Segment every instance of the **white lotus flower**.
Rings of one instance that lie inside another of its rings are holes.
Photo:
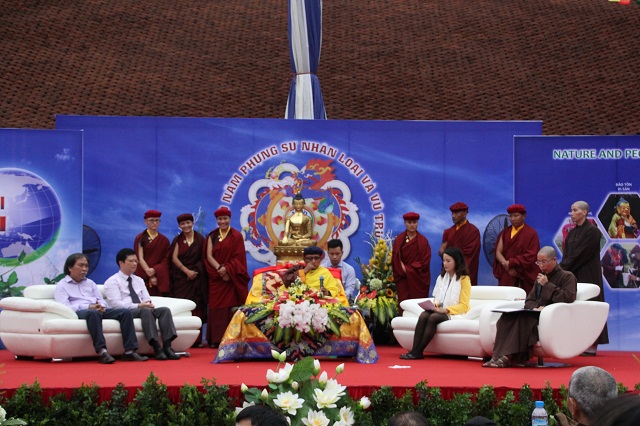
[[[323,390],[319,389],[314,389],[314,397],[313,397],[316,402],[319,409],[328,408],[337,408],[336,402],[341,398],[338,394],[335,389],[327,389]]]
[[[241,386],[241,391],[244,395],[248,390],[248,388],[246,384],[242,383]]]
[[[268,396],[268,391],[266,389],[263,389],[262,393],[261,391],[261,398],[264,402],[265,401],[267,400],[269,395]]]
[[[327,382],[328,378],[328,376],[325,370],[318,378],[318,380],[323,387]]]
[[[321,366],[320,365],[320,361],[316,359],[314,359],[314,365],[313,374],[317,376],[320,371]]]
[[[286,363],[284,367],[277,372],[272,371],[274,370],[268,369],[266,376],[268,383],[282,383],[287,381],[293,368],[293,364]]]
[[[298,395],[289,391],[282,393],[278,394],[276,399],[273,400],[274,404],[290,415],[296,416],[297,409],[302,408],[304,403],[304,399],[298,397]]]
[[[302,419],[303,424],[307,426],[329,426],[329,420],[322,411],[318,411],[310,410],[308,413],[306,418]]]
[[[371,402],[369,398],[365,396],[364,396],[359,400],[358,404],[361,405],[359,406],[365,410],[369,408],[371,406]]]
[[[342,363],[336,367],[336,372],[337,374],[341,374],[344,370],[345,366],[344,367],[344,363]]]
[[[275,360],[279,360],[279,357],[280,353],[274,350],[271,350],[271,354],[272,356]]]
[[[338,383],[337,380],[333,379],[329,379],[326,384],[324,388],[325,391],[335,392],[339,398],[345,395],[346,386],[343,386]]]
[[[351,425],[355,424],[355,421],[354,416],[350,408],[346,407],[342,407],[340,410],[339,415],[339,421],[335,423],[335,425],[339,425],[339,424],[343,426]]]

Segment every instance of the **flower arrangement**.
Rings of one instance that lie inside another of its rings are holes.
[[[312,357],[307,357],[293,365],[286,362],[280,369],[286,358],[286,354],[272,351],[272,356],[279,361],[276,371],[269,369],[266,376],[268,383],[267,388],[262,389],[248,387],[242,383],[241,390],[245,397],[243,407],[236,408],[236,412],[249,405],[264,404],[282,412],[289,420],[291,425],[337,426],[355,425],[354,410],[366,410],[371,404],[367,397],[363,397],[356,403],[346,394],[346,387],[339,384],[335,378],[344,371],[344,363],[336,366],[336,375],[330,380],[326,371],[320,374],[320,362]]]
[[[377,240],[372,234],[370,243],[373,249],[371,258],[367,264],[360,263],[360,259],[356,259],[360,264],[363,276],[363,284],[360,289],[360,293],[356,301],[357,305],[363,313],[363,315],[372,315],[380,326],[385,327],[389,326],[392,319],[398,315],[398,305],[396,289],[393,277],[392,264],[392,248],[393,240],[390,232]]]
[[[252,305],[248,305],[247,324],[254,323],[268,336],[277,347],[283,349],[292,342],[299,343],[294,351],[289,349],[289,354],[292,360],[301,356],[293,353],[303,354],[310,354],[332,334],[340,337],[340,325],[345,322],[349,322],[351,313],[341,305],[338,299],[330,296],[325,296],[322,292],[314,290],[297,278],[289,287],[281,286],[275,296],[263,302]]]

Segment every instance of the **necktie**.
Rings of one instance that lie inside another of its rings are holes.
[[[140,300],[138,296],[135,292],[133,288],[132,282],[132,278],[130,275],[127,279],[128,283],[128,287],[133,304],[134,303],[140,303]]]

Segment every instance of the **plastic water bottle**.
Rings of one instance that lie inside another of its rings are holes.
[[[544,407],[544,401],[535,401],[535,408],[532,413],[532,426],[548,426],[548,415]]]

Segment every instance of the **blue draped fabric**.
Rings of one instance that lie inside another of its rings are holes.
[[[324,106],[319,79],[316,75],[320,57],[322,32],[322,0],[289,0],[289,29],[288,33],[289,39],[292,70],[294,74],[291,84],[285,115],[286,119],[326,119],[326,112]]]

